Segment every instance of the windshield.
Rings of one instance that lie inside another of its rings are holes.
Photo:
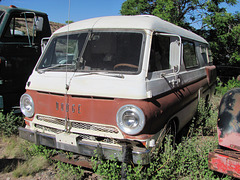
[[[143,38],[143,34],[134,32],[86,32],[82,33],[58,36],[54,38],[51,42],[46,52],[36,70],[47,71],[65,71],[66,69],[69,71],[88,71],[90,72],[95,71],[119,72],[134,73],[138,72],[140,65],[140,60],[141,50]]]

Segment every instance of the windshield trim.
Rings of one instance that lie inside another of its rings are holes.
[[[4,10],[0,10],[0,12],[2,12],[0,15],[0,24],[1,24],[3,20],[6,13]]]
[[[142,39],[140,52],[139,61],[139,65],[138,70],[134,72],[128,71],[120,71],[102,70],[88,70],[74,69],[76,70],[70,69],[72,70],[68,69],[67,68],[68,72],[74,72],[91,73],[95,72],[97,73],[102,72],[112,74],[118,74],[135,75],[140,74],[142,70],[144,53],[145,46],[146,40],[146,33],[144,30],[134,29],[84,29],[86,30],[82,30],[69,32],[55,34],[53,35],[48,43],[48,45],[43,53],[39,59],[39,60],[36,66],[35,71],[40,72],[45,69],[39,68],[40,64],[44,57],[46,53],[46,51],[49,47],[49,46],[55,38],[60,37],[66,35],[73,35],[79,33],[88,33],[88,34],[100,32],[125,32],[138,33],[142,34]],[[54,72],[66,72],[65,70],[61,69],[54,69]],[[51,71],[52,72],[53,72],[52,68]]]

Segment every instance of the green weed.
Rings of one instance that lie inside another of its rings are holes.
[[[91,159],[92,160],[93,168],[94,172],[99,175],[104,179],[112,179],[114,180],[121,179],[121,166],[119,162],[115,159],[114,158],[111,160],[106,160],[106,161],[101,159],[101,158],[96,155],[96,156]]]
[[[222,83],[218,78],[218,86],[216,88],[217,94],[221,96],[225,94],[228,90],[235,88],[240,87],[240,81],[239,81],[233,77],[231,80],[229,80],[226,84]]]
[[[34,144],[30,143],[32,144],[24,149],[25,158],[27,159],[32,157],[33,156],[37,156],[39,155],[44,157],[48,159],[49,159],[49,157],[55,154],[57,150],[55,149],[51,149],[41,145],[38,145]]]
[[[14,113],[12,112],[6,115],[2,113],[0,113],[0,125],[1,123],[0,130],[0,135],[9,137],[14,134],[18,134],[18,128],[19,126],[23,126],[24,124],[23,118],[19,116],[14,115]]]
[[[57,179],[66,180],[74,180],[81,179],[83,177],[84,173],[80,166],[74,166],[70,164],[68,164],[61,162],[57,162],[55,165],[56,171],[57,169],[57,173],[56,175]]]

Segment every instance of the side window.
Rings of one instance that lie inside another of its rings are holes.
[[[209,63],[208,62],[207,50],[206,47],[202,46],[200,46],[201,54],[205,64]]]
[[[195,50],[195,46],[193,42],[185,41],[183,41],[183,58],[185,65],[186,68],[192,68],[198,66],[198,63]]]
[[[168,37],[158,35],[154,35],[152,41],[151,51],[149,65],[149,72],[159,71],[162,70],[169,69],[170,67],[169,60],[170,42],[170,38]]]
[[[76,59],[77,55],[75,56],[76,51],[78,44],[77,37],[71,36],[70,37],[68,40],[65,38],[59,38],[57,42],[56,43],[55,52],[56,60],[56,64],[72,64],[73,62],[74,56]],[[67,48],[64,47],[68,47],[68,51]],[[68,46],[67,44],[68,42]]]

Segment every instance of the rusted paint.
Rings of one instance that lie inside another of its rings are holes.
[[[218,121],[218,131],[219,144],[222,146],[230,148],[236,150],[240,151],[240,144],[239,146],[240,138],[240,88],[236,88],[227,92],[223,97],[220,103]]]
[[[209,86],[210,85],[211,85],[216,82],[217,73],[216,68],[215,66],[206,66],[205,68],[207,76]]]
[[[53,160],[59,161],[71,164],[78,166],[81,166],[87,168],[92,169],[92,166],[91,159],[86,157],[87,156],[75,155],[70,157],[70,158],[68,157],[64,154],[59,154],[49,157]]]
[[[239,152],[228,150],[227,150],[218,149],[213,152],[210,152],[208,158],[208,164],[209,168],[215,171],[230,175],[231,176],[238,178],[240,178],[240,152]]]

